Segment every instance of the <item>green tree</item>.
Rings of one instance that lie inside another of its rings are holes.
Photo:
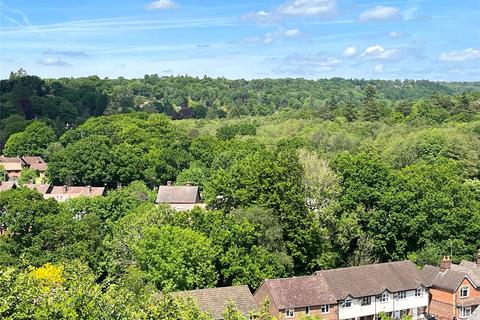
[[[7,142],[3,151],[6,156],[33,156],[45,154],[48,145],[56,140],[56,135],[53,129],[48,125],[43,122],[37,121],[33,122],[22,132],[11,135]]]
[[[371,85],[368,85],[365,90],[365,95],[363,103],[363,119],[367,121],[377,121],[381,118],[382,114],[382,112],[381,108],[379,104],[376,100],[376,90],[375,86]]]

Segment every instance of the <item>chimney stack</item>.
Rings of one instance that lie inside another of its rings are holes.
[[[66,193],[68,190],[68,186],[66,185],[64,185],[63,188],[64,193]]]
[[[480,269],[480,249],[478,249],[476,256],[476,263],[477,267],[479,267]]]
[[[87,189],[88,193],[91,193],[92,189],[93,188],[89,185],[88,184]]]
[[[172,181],[167,181],[167,186],[172,186]]]
[[[444,256],[441,261],[440,264],[440,270],[441,272],[445,272],[451,268],[451,260],[449,256]]]
[[[186,186],[190,187],[192,185],[190,184],[192,183],[188,182],[187,181]]]

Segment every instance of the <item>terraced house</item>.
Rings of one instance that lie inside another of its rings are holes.
[[[440,267],[427,266],[423,269],[425,281],[430,288],[431,302],[430,300],[429,312],[439,320],[464,319],[470,319],[475,310],[479,309],[480,301],[480,251],[479,249],[475,262],[467,261],[463,261],[459,264],[453,264],[448,257],[444,257],[440,264]]]
[[[394,262],[318,271],[313,276],[266,280],[254,294],[257,303],[262,303],[267,298],[270,302],[270,313],[280,319],[299,319],[305,315],[311,315],[330,320],[337,319],[350,319],[367,320],[374,319],[383,312],[397,319],[403,315],[411,315],[413,319],[420,319],[426,314],[429,302],[428,289],[424,283],[423,274],[411,261]]]

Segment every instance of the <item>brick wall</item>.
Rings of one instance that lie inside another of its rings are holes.
[[[431,297],[431,301],[429,307],[429,313],[436,316],[438,320],[451,320],[455,314],[455,297],[454,293],[446,291],[441,289],[431,288],[430,291]]]

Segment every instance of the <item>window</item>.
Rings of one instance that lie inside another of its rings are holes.
[[[363,297],[361,303],[362,306],[369,305],[371,304],[371,297]]]
[[[405,299],[406,299],[407,293],[406,291],[400,291],[399,293],[398,291],[397,298],[398,300]]]
[[[352,305],[352,300],[350,299],[346,299],[342,301],[341,306],[344,308],[350,308]]]
[[[285,312],[285,317],[288,318],[293,318],[294,316],[294,309],[286,309]]]
[[[469,287],[467,286],[463,287],[460,290],[460,296],[461,298],[465,298],[469,296]]]
[[[384,292],[386,293],[381,294],[379,297],[379,301],[382,302],[387,302],[389,301],[389,297],[388,293]]]
[[[321,308],[321,313],[324,314],[329,313],[329,305],[322,305]]]
[[[305,315],[310,315],[310,307],[307,306],[305,309]]]
[[[415,296],[418,297],[419,297],[423,296],[423,289],[421,288],[417,288],[415,291]]]
[[[462,307],[460,311],[460,316],[461,318],[465,318],[470,316],[472,312],[471,307]]]

